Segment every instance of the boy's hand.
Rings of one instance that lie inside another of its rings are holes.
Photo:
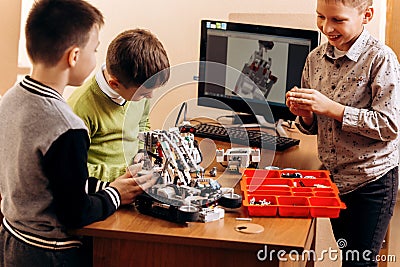
[[[289,108],[289,109],[294,115],[302,117],[304,122],[307,124],[311,125],[313,120],[313,112],[310,110],[306,108],[302,108],[298,102],[301,99],[297,97],[299,95],[297,94],[299,87],[295,87],[286,93],[286,104]]]
[[[133,177],[137,175],[137,173],[141,171],[142,170],[143,162],[139,163],[137,163],[129,166],[126,168],[126,172],[131,174],[131,177]]]
[[[313,117],[313,113],[327,116],[335,119],[339,121],[342,121],[344,110],[344,106],[330,99],[318,91],[313,89],[309,89],[295,87],[286,93],[286,103],[292,113],[298,116],[301,116],[305,122],[309,121]]]
[[[110,186],[115,187],[121,195],[121,204],[129,204],[133,202],[135,198],[145,190],[155,184],[156,180],[157,180],[152,173],[147,174],[142,176],[138,176],[137,174],[141,169],[141,164],[136,164],[128,167],[125,174],[119,177],[114,181],[110,183]]]

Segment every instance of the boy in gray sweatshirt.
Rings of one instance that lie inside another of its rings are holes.
[[[79,227],[104,219],[116,211],[121,204],[132,203],[136,195],[142,192],[139,182],[151,180],[151,176],[133,177],[135,173],[127,172],[112,183],[100,183],[97,179],[88,177],[87,162],[87,150],[89,146],[89,139],[86,126],[80,118],[76,116],[62,97],[66,85],[79,86],[94,68],[96,63],[95,53],[99,42],[98,34],[103,22],[103,17],[100,11],[85,1],[81,0],[43,0],[35,2],[29,14],[26,25],[27,50],[33,65],[32,73],[6,92],[0,102],[0,178],[1,210],[4,216],[3,222],[0,232],[0,266],[81,266],[80,247],[82,242],[79,238],[68,234],[67,229]]]

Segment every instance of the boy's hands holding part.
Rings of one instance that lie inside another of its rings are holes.
[[[110,187],[111,186],[117,189],[121,196],[121,205],[128,204],[133,202],[135,198],[145,190],[154,185],[157,179],[154,177],[153,173],[149,173],[145,175],[139,176],[138,173],[142,168],[142,164],[135,164],[128,167],[126,173],[118,178],[114,181],[110,183]]]
[[[311,124],[313,120],[313,114],[324,115],[335,119],[341,122],[343,117],[344,111],[344,106],[330,99],[315,89],[311,89],[294,87],[286,93],[286,104],[289,108],[292,113],[298,116],[301,116],[303,120],[306,124]]]

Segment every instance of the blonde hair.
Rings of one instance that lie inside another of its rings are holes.
[[[342,3],[343,5],[353,7],[358,9],[360,13],[363,12],[369,7],[373,5],[373,0],[325,0],[325,2],[330,2],[334,1],[336,3]]]

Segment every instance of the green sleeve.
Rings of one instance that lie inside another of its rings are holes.
[[[139,123],[139,132],[143,132],[151,130],[150,129],[150,123],[149,118],[150,108],[150,104],[149,100],[146,100],[146,101],[142,117]],[[138,148],[141,149],[145,148],[144,147],[144,142],[140,141],[139,142]]]
[[[88,163],[87,166],[88,166],[89,176],[98,178],[100,180],[106,182],[111,182],[115,180],[117,178],[122,175],[126,172],[126,166],[113,166],[107,165],[103,163],[99,164],[92,164]]]

